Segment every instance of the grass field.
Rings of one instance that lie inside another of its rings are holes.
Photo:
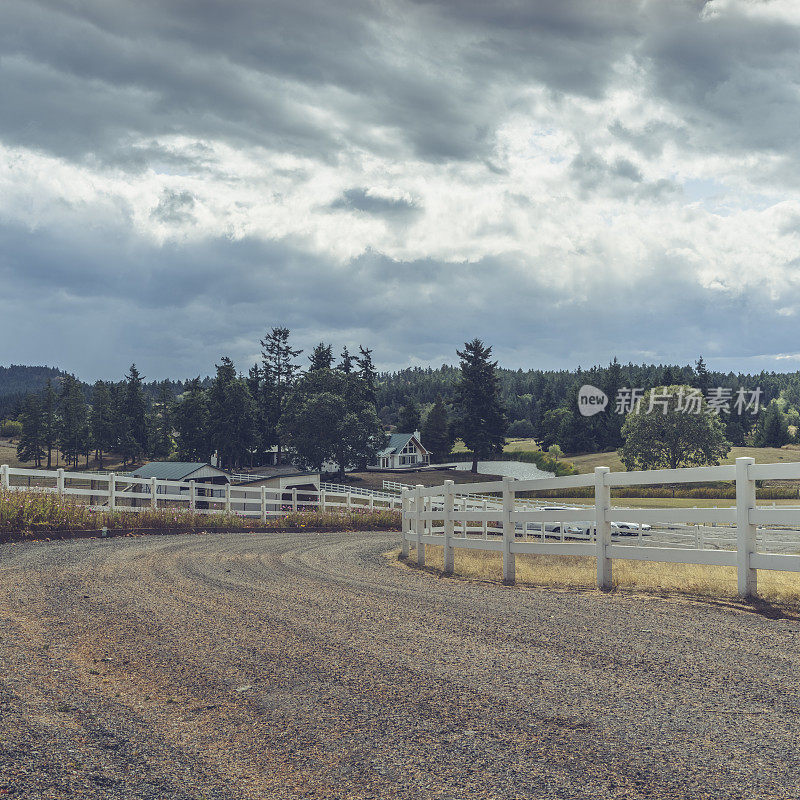
[[[630,497],[620,498],[612,497],[611,506],[621,508],[718,508],[735,507],[735,500],[729,498],[711,499],[701,498],[664,498]],[[547,498],[547,503],[570,505],[593,505],[593,498],[576,498]],[[757,501],[759,506],[770,506],[774,504],[778,506],[800,506],[800,497],[790,499],[765,499]]]
[[[772,463],[800,461],[800,450],[792,446],[781,448],[733,447],[727,458],[721,461],[722,464],[733,464],[736,458],[746,456],[753,457],[757,463]],[[570,462],[582,473],[592,472],[596,466],[608,466],[613,471],[625,471],[617,451],[573,456],[568,456],[564,459]]]
[[[617,560],[613,562],[613,585],[615,589],[626,589],[658,594],[674,593],[713,598],[735,598],[737,593],[736,568]],[[590,557],[568,556],[518,556],[516,558],[516,583],[524,585],[569,589],[592,589],[596,587],[596,560]],[[455,574],[470,579],[500,581],[502,577],[502,557],[496,553],[455,549]],[[758,595],[765,600],[785,604],[795,604],[800,598],[800,573],[758,570]],[[428,545],[426,549],[426,566],[441,572],[443,564],[443,547]],[[415,558],[413,554],[409,562],[414,563]]]
[[[537,451],[541,449],[535,440],[531,438],[508,438],[503,448],[504,452],[523,451]],[[469,452],[463,443],[459,438],[455,443],[452,449],[452,453],[458,453]]]
[[[800,461],[800,445],[788,445],[783,448],[733,447],[727,458],[720,462],[724,464],[734,463],[737,457],[748,456],[753,457],[757,463],[772,463]],[[613,471],[625,471],[617,451],[611,451],[571,456],[565,456],[564,460],[574,464],[577,469],[582,473],[592,472],[596,466],[608,466]],[[537,451],[541,449],[534,439],[530,438],[523,439],[507,439],[503,449],[505,453],[517,451]],[[468,451],[461,440],[457,440],[453,448],[453,453],[461,453]]]
[[[0,464],[7,464],[12,467],[21,468],[33,468],[33,462],[21,462],[17,456],[16,441],[4,438],[0,440]],[[105,454],[102,468],[108,470],[114,469],[119,471],[122,466],[122,459],[115,454]],[[54,449],[52,455],[52,469],[59,467],[64,467],[63,461],[60,457],[58,451]],[[93,470],[99,468],[99,465],[91,453],[88,469]],[[85,460],[81,457],[77,471],[82,471],[86,469]],[[133,469],[130,464],[125,469]],[[47,465],[45,460],[43,466]]]

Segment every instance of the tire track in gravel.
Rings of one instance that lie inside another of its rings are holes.
[[[709,606],[629,596],[528,590],[431,577],[429,573],[392,566],[382,554],[396,544],[396,534],[230,534],[199,536],[166,536],[5,546],[0,552],[0,658],[13,669],[0,676],[0,780],[17,781],[23,797],[392,798],[767,798],[800,796],[800,688],[800,624]],[[38,741],[27,777],[11,774],[26,739]]]

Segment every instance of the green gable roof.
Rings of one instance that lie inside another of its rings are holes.
[[[216,469],[206,462],[163,462],[151,462],[143,466],[131,473],[133,477],[154,478],[161,480],[182,480],[193,473],[205,467]],[[222,470],[218,470],[219,474],[223,474]]]
[[[377,455],[383,457],[398,453],[404,448],[413,437],[413,433],[393,433],[390,437],[389,444]]]

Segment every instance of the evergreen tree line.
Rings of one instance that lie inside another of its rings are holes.
[[[556,371],[502,369],[491,358],[491,348],[476,338],[459,351],[460,365],[377,373],[370,349],[362,347],[353,355],[345,347],[337,358],[331,345],[320,342],[301,364],[302,351],[291,346],[289,329],[275,326],[261,342],[262,359],[241,376],[229,358],[222,358],[213,378],[145,383],[134,364],[122,382],[97,381],[90,389],[70,375],[47,380],[44,390],[25,396],[18,418],[23,425],[18,456],[39,466],[52,466],[54,456],[75,467],[93,454],[100,467],[107,452],[119,454],[126,465],[145,458],[207,461],[215,452],[224,468],[256,467],[272,460],[275,448],[281,460],[288,447],[297,464],[316,469],[331,461],[348,466],[365,465],[384,444],[383,430],[422,431],[422,441],[438,461],[446,459],[457,436],[481,459],[501,450],[504,436],[533,437],[545,448],[556,446],[570,454],[616,449],[622,446],[624,415],[612,412],[618,391],[626,387],[647,390],[662,386],[689,385],[706,392],[714,386],[732,391],[762,389],[760,414],[737,414],[733,407],[719,416],[726,440],[737,445],[780,446],[794,439],[800,429],[800,374],[760,373],[756,375],[712,372],[701,357],[693,366],[620,364],[615,358],[607,367]],[[588,418],[579,415],[577,393],[582,384],[596,385],[608,395],[611,411]]]
[[[557,371],[496,369],[500,401],[508,419],[507,436],[534,439],[545,448],[556,445],[569,454],[613,450],[622,446],[625,415],[614,413],[618,390],[635,388],[647,391],[656,387],[681,385],[699,388],[704,394],[711,388],[729,389],[734,397],[740,389],[750,392],[761,389],[759,414],[737,413],[734,407],[720,413],[726,437],[733,445],[778,446],[800,439],[800,373],[763,372],[756,374],[709,371],[701,355],[693,366],[620,364],[615,358],[607,367]],[[442,399],[451,418],[455,413],[462,370],[457,367],[445,365],[439,368],[411,368],[392,373],[379,373],[377,399],[381,421],[405,429],[404,411],[408,406],[417,409],[423,421],[438,397]],[[590,384],[603,390],[609,399],[611,412],[582,418],[577,401],[578,391],[583,384]]]
[[[302,351],[291,346],[288,328],[274,327],[261,342],[262,360],[240,376],[231,360],[223,356],[213,379],[197,377],[184,383],[160,382],[155,393],[149,393],[135,364],[121,383],[98,381],[89,390],[72,375],[60,376],[58,389],[49,378],[43,391],[26,395],[19,416],[22,428],[18,449],[19,459],[50,468],[62,457],[64,465],[77,467],[83,458],[87,467],[92,453],[101,469],[105,455],[112,452],[121,456],[125,465],[147,459],[209,460],[214,452],[225,469],[261,465],[271,458],[271,450],[276,447],[279,462],[288,443],[299,464],[319,469],[324,461],[333,460],[346,465],[368,461],[383,444],[385,434],[375,411],[376,374],[371,350],[363,347],[353,356],[345,347],[335,365],[332,347],[321,342],[311,353],[305,371],[297,360]],[[324,429],[330,447],[309,450],[301,428],[312,421],[318,438]],[[321,395],[332,413],[326,421],[314,414],[309,402]],[[334,417],[340,431],[347,429],[347,436],[330,436]],[[345,437],[349,445],[344,449],[339,441]]]
[[[207,461],[216,453],[221,467],[230,469],[258,466],[272,461],[276,450],[278,463],[288,448],[296,465],[317,471],[332,463],[342,470],[372,464],[388,438],[375,406],[379,384],[370,349],[363,347],[354,355],[345,347],[336,360],[332,346],[321,341],[311,352],[305,370],[298,359],[302,351],[291,346],[289,329],[276,326],[261,342],[263,358],[244,375],[239,374],[230,358],[222,357],[213,379],[202,381],[199,376],[182,384],[183,391],[176,397],[174,382],[164,381],[152,401],[145,391],[142,377],[134,364],[121,383],[97,381],[88,396],[77,378],[66,374],[57,390],[49,379],[43,391],[26,395],[20,417],[22,432],[18,447],[19,459],[50,468],[60,455],[66,465],[78,467],[82,457],[88,467],[92,453],[100,468],[107,453],[119,453],[125,465],[147,458]],[[437,461],[447,458],[456,436],[461,436],[477,456],[483,458],[502,447],[507,421],[500,402],[496,362],[491,361],[491,349],[476,339],[461,350],[461,378],[449,407],[440,395],[427,411],[423,423],[420,406],[411,399],[403,410],[400,427],[409,433],[422,428],[422,439]]]
[[[150,402],[144,390],[142,379],[134,363],[122,382],[97,381],[91,389],[89,403],[83,386],[73,375],[66,375],[59,379],[58,389],[49,378],[43,391],[26,395],[19,418],[23,427],[17,447],[19,459],[50,468],[62,461],[67,466],[78,467],[82,457],[87,467],[92,454],[101,469],[105,454],[113,451],[123,457],[123,463],[134,463],[145,456],[168,457],[172,448],[170,408],[175,394],[170,381],[163,382],[157,402]]]

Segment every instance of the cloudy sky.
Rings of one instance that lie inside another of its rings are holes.
[[[291,327],[297,344],[370,345],[381,367],[452,363],[456,346],[477,335],[492,344],[503,366],[576,367],[610,360],[689,362],[701,353],[714,369],[800,369],[800,7],[795,0],[629,1],[341,0],[4,0],[0,6],[0,363],[48,363],[87,378],[118,377],[134,359],[148,378],[207,374],[224,353],[244,369],[258,357],[258,341],[272,324]]]

